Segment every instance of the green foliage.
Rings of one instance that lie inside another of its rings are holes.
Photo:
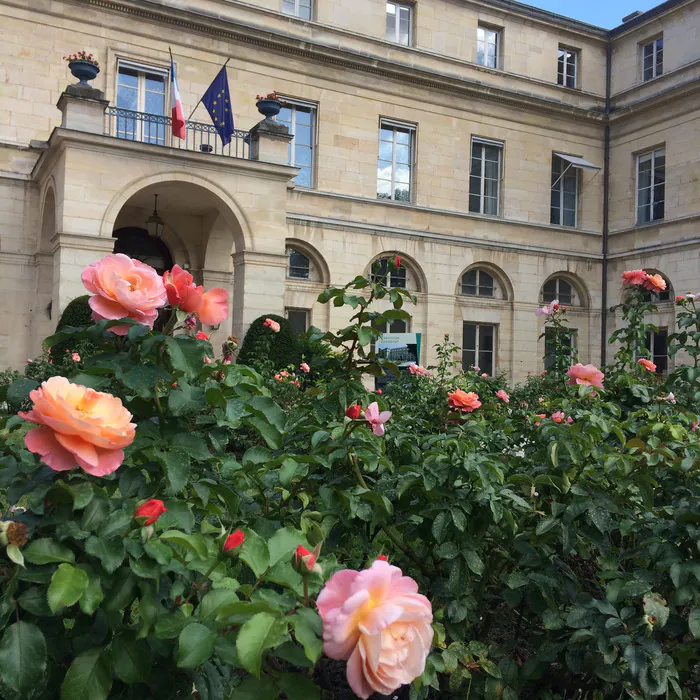
[[[516,388],[472,370],[455,374],[457,348],[447,338],[438,348],[439,363],[428,377],[403,373],[373,351],[380,323],[407,318],[411,295],[376,275],[325,291],[319,301],[350,308],[348,325],[335,333],[309,331],[303,357],[312,367],[309,376],[299,370],[300,353],[276,365],[283,382],[243,364],[204,363],[212,347],[184,332],[149,331],[135,324],[122,339],[105,333],[107,321],[58,332],[45,344],[94,342],[95,352],[78,362],[50,365],[74,382],[108,390],[122,399],[137,427],[122,464],[113,474],[96,478],[79,469],[55,473],[24,447],[28,424],[11,413],[1,417],[0,489],[8,504],[25,506],[3,516],[26,524],[28,543],[15,551],[0,546],[0,693],[7,698],[189,698],[220,700],[333,697],[345,680],[323,681],[322,624],[313,604],[324,582],[340,568],[363,569],[381,553],[415,580],[433,604],[435,638],[424,672],[401,697],[416,699],[529,700],[632,698],[688,700],[698,694],[697,645],[700,638],[700,430],[696,430],[700,370],[682,365],[665,380],[630,365],[638,330],[621,332],[621,362],[606,371],[605,390],[569,386],[564,375],[568,360],[556,355],[553,370]],[[392,413],[384,437],[375,436],[363,420],[345,417],[349,405],[375,402]],[[689,320],[671,343],[692,359],[698,325],[694,302],[683,309]],[[297,545],[318,549],[321,569],[304,579],[292,564]],[[163,500],[167,511],[150,527],[134,520],[135,509],[150,497]],[[471,413],[452,411],[446,397],[455,389],[477,392],[482,405]],[[7,385],[4,400],[19,408],[36,382],[24,376]],[[388,370],[398,377],[382,395],[368,395],[362,380]],[[226,537],[238,528],[246,534],[242,546],[224,554]],[[641,296],[631,301],[627,321],[644,322],[636,305],[647,304]],[[509,404],[495,394],[502,388],[510,392]],[[265,328],[263,337],[275,342],[277,335]]]
[[[301,360],[301,347],[296,333],[287,319],[273,314],[271,315],[261,316],[252,322],[246,334],[237,359],[238,363],[261,369],[263,368],[277,370],[282,369],[289,365],[298,365]],[[269,318],[279,324],[280,330],[276,333],[264,326],[265,320]]]

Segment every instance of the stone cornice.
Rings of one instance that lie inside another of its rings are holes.
[[[627,250],[614,253],[608,253],[608,259],[618,259],[633,258],[649,254],[657,254],[661,252],[667,252],[671,250],[678,250],[688,248],[692,248],[697,249],[700,244],[700,236],[675,242],[669,242],[644,246],[637,246]]]
[[[450,245],[473,248],[482,248],[540,256],[544,255],[597,261],[602,260],[602,254],[568,250],[558,247],[554,252],[552,247],[548,247],[509,242],[500,240],[475,238],[461,235],[454,235],[435,233],[430,231],[401,228],[377,224],[359,223],[354,221],[312,216],[299,213],[288,213],[287,218],[288,223],[314,224],[331,229],[355,232],[359,231],[371,235],[385,235],[394,237],[418,239],[433,242],[446,243]],[[522,222],[523,226],[528,227],[532,225],[526,222]]]
[[[609,233],[610,236],[618,236],[631,233],[636,234],[648,231],[654,231],[657,229],[664,228],[669,226],[700,221],[700,213],[675,218],[656,221],[646,224],[633,226],[622,229],[611,230]]]
[[[609,116],[610,121],[617,121],[635,114],[642,110],[648,110],[658,106],[665,106],[672,102],[685,99],[695,94],[700,93],[700,80],[694,77],[679,84],[672,85],[649,96],[619,107],[614,107]],[[636,86],[637,89],[641,86]]]
[[[271,52],[291,55],[348,69],[376,75],[426,88],[460,95],[468,98],[487,100],[517,108],[588,121],[603,119],[602,98],[597,98],[601,104],[589,108],[566,104],[557,100],[482,83],[395,62],[376,54],[353,52],[340,47],[329,46],[266,29],[235,22],[228,18],[211,17],[188,10],[163,5],[147,0],[115,0],[68,0],[72,3],[102,8],[107,11],[140,18],[189,32],[218,37],[225,40],[257,46]],[[373,41],[368,36],[362,40]],[[556,86],[544,83],[551,88]]]
[[[208,154],[128,140],[114,137],[69,130],[57,126],[52,133],[49,139],[50,148],[41,156],[32,173],[33,178],[38,179],[53,160],[68,147],[102,153],[108,151],[120,156],[153,161],[171,161],[175,158],[179,166],[194,165],[214,171],[221,170],[253,175],[263,179],[288,181],[297,173],[297,168],[252,160],[212,154]]]

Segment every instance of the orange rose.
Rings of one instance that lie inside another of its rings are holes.
[[[208,325],[219,325],[228,317],[228,292],[222,288],[216,287],[204,293],[204,288],[195,284],[190,273],[175,265],[172,270],[164,273],[163,279],[169,303],[173,306],[177,306],[183,311],[196,314],[202,322]]]
[[[31,391],[29,396],[33,403],[31,410],[19,414],[23,419],[42,426],[31,429],[25,437],[25,444],[28,450],[41,456],[41,460],[55,471],[66,471],[78,466],[93,476],[103,476],[113,472],[122,464],[124,457],[123,449],[133,442],[135,434],[135,426],[131,421],[132,416],[117,397],[69,382],[65,377],[56,376],[48,379],[37,389]]]
[[[454,392],[448,393],[448,403],[451,408],[465,412],[471,412],[480,407],[481,405],[478,394],[474,392],[466,392],[460,389],[456,389]]]
[[[641,358],[636,362],[647,370],[652,372],[656,372],[656,365],[652,361],[645,358]]]
[[[643,285],[647,290],[658,293],[666,289],[666,282],[663,277],[659,274],[655,274],[653,275],[647,274],[645,280],[643,281]]]
[[[105,319],[115,320],[129,318],[152,328],[158,314],[158,310],[166,304],[167,296],[162,281],[155,269],[137,260],[133,260],[122,253],[108,255],[84,269],[81,276],[85,289],[96,295],[89,299],[93,320],[97,321]],[[117,335],[126,335],[129,325],[121,325],[109,329]]]

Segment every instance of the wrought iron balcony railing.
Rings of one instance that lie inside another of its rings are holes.
[[[235,130],[229,143],[223,146],[219,135],[213,125],[189,121],[186,125],[186,136],[184,140],[173,136],[170,117],[134,111],[116,107],[108,107],[105,113],[105,134],[113,137],[179,149],[246,159],[250,159],[250,135],[247,131]]]

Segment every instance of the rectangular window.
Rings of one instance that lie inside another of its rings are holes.
[[[665,193],[665,149],[660,149],[637,156],[637,223],[641,224],[664,219]]]
[[[642,72],[644,81],[653,79],[663,74],[663,38],[660,37],[642,46]]]
[[[386,7],[386,40],[406,46],[411,46],[412,22],[412,6],[395,2],[387,2]]]
[[[559,85],[571,88],[577,88],[578,51],[573,50],[565,47],[560,46],[558,52],[558,58],[557,81]]]
[[[286,312],[287,319],[292,327],[298,335],[305,333],[308,328],[308,310],[291,309],[287,309]]]
[[[283,0],[283,13],[289,15],[308,20],[312,20],[312,0]]]
[[[284,105],[275,120],[285,125],[288,129],[293,138],[288,147],[288,164],[300,168],[300,172],[294,180],[295,184],[305,187],[314,187],[314,166],[316,127],[316,105],[307,103],[296,102],[284,97]]]
[[[469,212],[498,216],[499,210],[500,184],[503,143],[474,138],[472,140],[469,197]]]
[[[406,289],[406,268],[402,266],[390,270],[387,281],[388,259],[381,259],[373,263],[371,276],[374,283],[384,280],[384,285],[393,288],[397,287]]]
[[[656,373],[665,374],[668,369],[668,353],[667,344],[668,332],[666,328],[661,328],[656,331],[651,331],[648,333],[645,345],[650,352],[652,361],[656,366]]]
[[[548,326],[545,330],[545,346],[544,369],[549,370],[555,363],[555,347],[554,338],[555,329]],[[577,329],[568,329],[566,333],[562,335],[562,344],[564,351],[568,358],[568,364],[570,365],[573,359],[574,338],[576,337]]]
[[[496,326],[463,322],[463,339],[462,362],[463,369],[467,370],[473,366],[478,366],[481,372],[493,377],[495,370],[495,352]]]
[[[169,75],[168,71],[119,61],[117,72],[117,83],[116,106],[120,109],[141,113],[132,117],[122,113],[116,117],[116,137],[164,145],[166,133],[165,110],[166,87]]]
[[[405,202],[410,202],[412,197],[413,168],[415,141],[415,126],[393,122],[381,119],[379,133],[379,148],[377,178],[377,198]]]
[[[578,193],[578,169],[555,154],[552,156],[551,195],[551,215],[550,219],[552,224],[574,227],[577,225]]]
[[[495,68],[499,68],[499,62],[500,40],[501,32],[496,29],[481,26],[477,28],[477,63],[488,67]]]

